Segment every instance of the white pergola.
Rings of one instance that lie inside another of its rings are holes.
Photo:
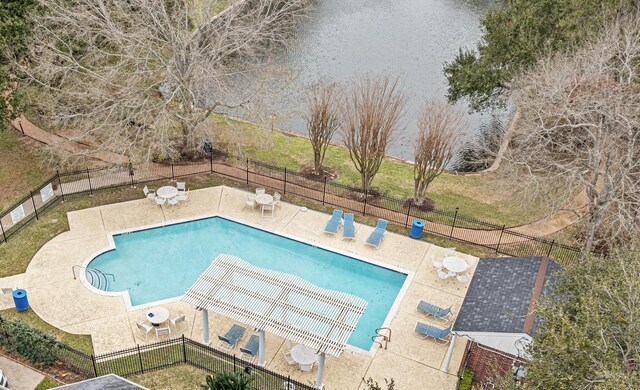
[[[319,357],[318,379],[316,384],[319,389],[323,386],[323,374],[326,354],[338,357],[344,350],[347,342],[367,306],[367,301],[351,294],[321,288],[297,276],[257,267],[235,256],[224,254],[220,254],[181,299],[203,311],[203,338],[205,344],[209,344],[208,315],[209,310],[225,316],[258,329],[259,335],[259,366],[266,365],[265,347],[265,331],[304,345],[316,350]]]

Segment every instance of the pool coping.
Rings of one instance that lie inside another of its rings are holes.
[[[401,303],[416,273],[399,267],[361,256],[357,254],[282,232],[271,231],[250,222],[240,221],[233,217],[220,215],[218,212],[194,217],[179,219],[125,229],[105,232],[108,243],[106,247],[96,251],[84,260],[81,265],[85,270],[88,266],[97,256],[116,249],[114,236],[169,226],[212,218],[221,218],[265,232],[302,243],[376,266],[407,275],[395,299],[379,329],[388,328],[399,311]],[[98,289],[91,285],[86,277],[86,272],[81,272],[79,278],[82,285],[90,291],[99,295],[114,297],[122,297],[127,311],[143,310],[148,308],[182,300],[183,295],[133,306],[128,291],[111,292]],[[365,350],[346,343],[345,351],[374,357],[379,348],[374,340],[369,350]]]

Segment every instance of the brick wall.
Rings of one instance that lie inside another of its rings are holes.
[[[496,377],[501,376],[511,371],[513,360],[522,361],[514,355],[507,354],[487,346],[472,342],[467,343],[467,351],[468,355],[467,366],[474,373],[473,382],[476,383],[485,384],[490,381],[495,382]]]

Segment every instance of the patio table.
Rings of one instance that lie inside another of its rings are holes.
[[[449,271],[456,273],[460,273],[466,271],[469,267],[467,263],[462,259],[458,257],[452,256],[444,258],[442,263],[443,267]]]
[[[260,204],[261,205],[267,205],[272,203],[274,199],[273,196],[265,193],[266,194],[261,194],[256,196],[255,199],[256,203]]]
[[[292,359],[299,364],[306,365],[314,363],[318,360],[318,356],[315,350],[302,344],[296,344],[290,351]]]
[[[161,197],[159,198],[170,199],[176,197],[178,194],[178,190],[176,187],[172,186],[164,186],[159,188],[156,192],[156,196]]]
[[[169,310],[163,307],[153,307],[148,310],[146,318],[150,321],[153,326],[158,326],[169,318]]]

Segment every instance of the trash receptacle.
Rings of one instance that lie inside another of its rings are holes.
[[[413,221],[412,226],[410,232],[410,237],[416,239],[420,239],[422,235],[425,224],[425,222],[421,220],[417,219]]]
[[[16,289],[13,293],[13,298],[15,306],[18,311],[24,311],[28,309],[29,305],[26,290],[22,289]]]

